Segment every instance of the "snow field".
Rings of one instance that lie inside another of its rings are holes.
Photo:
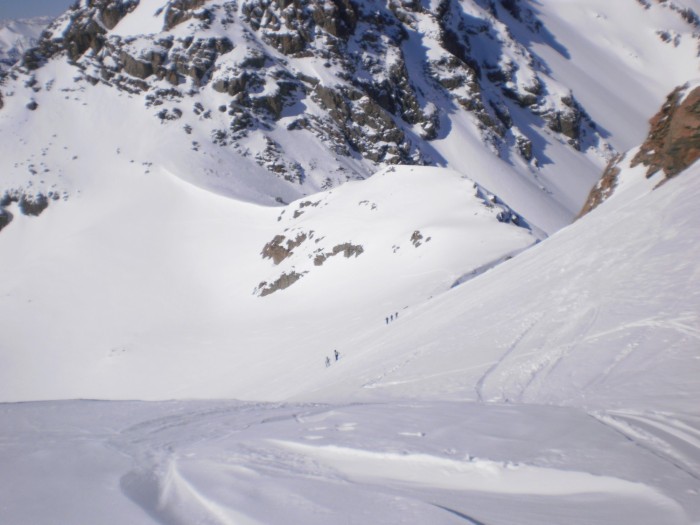
[[[679,488],[695,483],[688,475],[577,409],[436,402],[338,405],[252,404],[219,401],[151,403],[77,401],[2,405],[0,411],[3,445],[9,453],[0,477],[3,488],[0,499],[6,517],[33,522],[98,520],[102,523],[213,523],[403,523],[406,519],[442,523],[530,524],[554,521],[572,523],[689,523],[698,516],[697,491],[683,494]],[[48,472],[64,483],[27,486],[39,471]],[[21,495],[32,494],[31,506]],[[107,513],[99,505],[108,505],[114,512]]]
[[[0,123],[1,189],[57,194],[40,217],[27,217],[10,204],[14,219],[0,234],[0,519],[4,523],[204,524],[295,523],[648,524],[700,524],[700,271],[699,224],[700,166],[661,186],[625,164],[617,193],[595,212],[565,229],[604,165],[604,143],[578,153],[536,116],[518,124],[543,154],[537,163],[498,151],[456,106],[441,114],[441,133],[429,144],[436,167],[388,168],[367,179],[316,193],[328,183],[377,168],[355,158],[335,158],[312,134],[285,129],[307,107],[289,106],[269,137],[305,162],[307,180],[290,185],[249,159],[268,143],[256,132],[228,146],[213,145],[211,131],[228,126],[228,96],[206,88],[198,98],[214,112],[208,119],[192,110],[193,98],[151,107],[144,96],[75,80],[75,68],[55,59],[34,73],[39,91],[21,82],[4,84]],[[646,120],[697,63],[697,37],[668,2],[651,4],[651,17],[638,2],[591,1],[535,5],[545,26],[536,39],[516,37],[536,58],[528,64],[520,47],[496,42],[484,52],[515,63],[514,86],[525,86],[536,69],[559,96],[572,93],[599,126],[602,138],[621,150],[639,144],[647,130]],[[153,43],[141,35],[161,32],[163,16],[152,16],[162,2],[145,0],[112,31],[132,40],[134,54]],[[407,68],[415,74],[438,49],[422,49],[420,34],[439,31],[422,18],[403,44]],[[279,234],[290,240],[308,236],[277,265],[260,253]],[[293,66],[332,87],[339,72],[311,59]],[[490,202],[491,191],[534,227],[532,231],[497,220],[508,209]],[[291,287],[260,298],[262,286],[291,271],[303,274]],[[254,48],[276,53],[259,41],[232,50],[236,58]],[[360,255],[329,254],[346,243],[363,247]],[[182,120],[160,122],[157,113],[181,108]],[[420,85],[423,105],[438,96],[427,80]],[[481,17],[486,10],[468,1],[464,8]],[[223,28],[216,22],[206,34],[219,37]],[[658,28],[667,29],[672,41],[663,43]],[[337,349],[341,360],[323,366]],[[173,34],[187,35],[186,23]],[[88,398],[112,401],[59,401]]]

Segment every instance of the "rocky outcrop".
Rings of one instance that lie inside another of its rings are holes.
[[[297,235],[294,239],[288,239],[283,235],[278,235],[273,238],[274,239],[265,245],[261,253],[263,258],[267,258],[271,259],[275,265],[279,265],[285,259],[292,255],[293,249],[299,246],[308,238],[307,234],[302,232]]]
[[[546,112],[542,115],[550,129],[567,137],[571,145],[577,149],[580,147],[580,138],[582,118],[582,113],[579,106],[572,96],[567,96],[560,99],[565,107]]]
[[[256,293],[261,297],[264,297],[277,291],[286,289],[303,277],[303,274],[293,271],[289,273],[284,273],[272,283],[268,283],[264,281],[260,283],[256,289]]]
[[[432,237],[425,238],[421,232],[419,230],[415,230],[412,234],[410,238],[410,240],[414,247],[418,248],[419,247],[425,242],[426,243],[430,241]]]
[[[60,197],[57,193],[51,192],[47,195],[40,192],[34,193],[26,191],[22,189],[12,189],[4,192],[0,198],[0,230],[8,226],[13,219],[12,213],[7,209],[11,204],[16,203],[21,213],[28,216],[39,216],[49,205],[50,200],[56,200]]]
[[[22,66],[30,70],[36,69],[57,54],[66,53],[70,60],[75,61],[81,57],[89,50],[97,54],[105,45],[107,31],[113,28],[130,12],[138,5],[139,0],[86,0],[84,4],[76,2],[66,16],[68,20],[67,27],[63,28],[63,20],[59,20],[47,28],[37,46],[29,50],[22,58]]]
[[[164,28],[166,31],[171,29],[184,22],[196,16],[201,20],[208,20],[212,13],[205,10],[198,13],[194,11],[205,4],[207,0],[173,0],[169,2],[165,12],[164,21],[165,19]]]
[[[8,211],[4,209],[0,208],[0,231],[2,231],[5,227],[9,225],[13,218],[12,214]]]
[[[650,177],[661,171],[663,178],[660,184],[681,173],[700,158],[700,85],[689,89],[688,85],[675,89],[667,98],[661,109],[650,121],[650,131],[646,139],[629,163],[630,169],[640,165],[646,166],[646,178]],[[580,217],[590,212],[606,200],[615,192],[620,174],[625,166],[625,156],[618,156],[610,162],[599,181],[591,191],[578,217]]]
[[[124,71],[129,75],[141,79],[145,79],[152,75],[154,71],[153,66],[150,62],[139,60],[134,58],[126,52],[121,52],[121,58],[123,63]]]
[[[313,262],[315,266],[322,266],[328,258],[342,254],[345,258],[356,257],[364,253],[364,248],[360,245],[356,245],[349,243],[343,243],[333,247],[331,251],[317,254],[314,258]]]
[[[428,6],[412,0],[354,2],[350,0],[240,0],[236,2],[215,2],[211,0],[163,0],[162,7],[152,14],[163,22],[155,34],[126,36],[109,33],[140,4],[138,0],[84,0],[49,28],[37,48],[25,55],[22,68],[30,73],[50,58],[63,53],[76,68],[76,78],[143,96],[147,107],[164,106],[152,113],[165,125],[189,116],[176,101],[193,98],[195,121],[215,120],[199,134],[191,120],[181,127],[186,133],[209,137],[220,147],[233,147],[272,174],[293,185],[304,185],[313,169],[301,156],[287,150],[279,131],[310,134],[336,158],[344,157],[343,170],[326,184],[362,177],[381,164],[429,164],[437,161],[430,142],[449,132],[451,114],[466,112],[494,154],[508,158],[512,150],[533,166],[546,157],[532,139],[532,121],[540,122],[574,148],[585,149],[581,136],[597,137],[595,128],[571,93],[545,74],[530,50],[514,38],[507,26],[520,23],[519,32],[541,32],[536,13],[523,2],[487,2],[469,7],[455,0],[441,0]],[[262,135],[251,148],[250,133]],[[170,84],[177,95],[163,88],[163,80]],[[206,101],[217,100],[215,107],[204,107]],[[218,93],[208,97],[207,89]],[[432,50],[422,56],[420,49]]]
[[[651,129],[647,139],[630,163],[632,167],[641,164],[647,167],[647,178],[663,169],[664,176],[668,178],[678,175],[700,157],[700,87],[696,87],[689,92],[687,86],[675,90],[669,95],[660,112],[650,120]]]
[[[591,191],[578,217],[582,216],[593,210],[612,195],[618,183],[618,177],[621,171],[619,164],[623,160],[624,156],[617,156],[609,162],[601,178]]]

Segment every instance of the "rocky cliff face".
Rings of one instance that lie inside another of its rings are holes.
[[[607,78],[620,65],[624,79],[659,57],[680,57],[678,64],[690,64],[698,38],[695,13],[676,9],[674,1],[608,5],[597,0],[589,8],[540,6],[529,2],[466,0],[365,0],[81,0],[49,26],[39,42],[0,81],[0,119],[7,134],[0,194],[73,195],[86,186],[87,176],[105,164],[127,159],[131,168],[142,166],[144,172],[164,170],[211,191],[266,205],[282,204],[370,175],[391,164],[447,166],[456,168],[508,202],[533,224],[550,233],[571,221],[600,169],[615,153],[606,141],[618,132],[592,122],[611,101],[589,96],[587,88],[600,88],[595,79],[581,78],[576,58],[592,54],[606,62]],[[630,14],[644,27],[629,45],[642,52],[635,59],[588,44],[604,37],[628,41],[631,35],[616,28],[622,14]],[[582,28],[580,38],[564,39],[572,9],[594,17],[595,31]],[[100,155],[84,155],[87,137],[100,137]],[[72,151],[65,160],[60,151]]]
[[[618,183],[618,178],[623,169],[635,167],[641,165],[646,167],[646,177],[648,178],[661,171],[664,177],[662,182],[678,175],[700,158],[700,86],[685,85],[674,90],[667,98],[661,109],[650,121],[650,131],[648,137],[633,157],[619,156],[609,164],[598,184],[593,188],[581,213],[582,216],[592,210],[612,195]]]
[[[649,136],[631,162],[632,167],[641,164],[647,167],[647,178],[663,169],[665,177],[669,178],[677,175],[697,160],[700,156],[700,86],[691,89],[686,86],[674,90],[668,97],[660,112],[651,119]]]
[[[427,4],[406,0],[354,2],[349,0],[243,0],[236,1],[176,0],[164,2],[153,12],[153,3],[136,0],[82,0],[52,26],[37,47],[23,57],[22,66],[11,74],[31,80],[34,71],[55,57],[64,57],[74,65],[78,78],[144,97],[149,107],[158,107],[157,118],[172,123],[192,115],[198,122],[217,112],[228,114],[227,126],[208,129],[212,142],[245,150],[245,138],[255,131],[264,135],[263,146],[249,152],[259,165],[291,183],[303,183],[310,166],[278,143],[268,132],[282,127],[292,132],[306,129],[334,155],[362,160],[369,166],[380,164],[430,164],[435,162],[429,142],[445,134],[450,126],[449,113],[465,113],[497,155],[508,156],[512,150],[528,162],[537,163],[542,153],[533,144],[529,124],[535,119],[578,150],[597,141],[595,128],[568,88],[557,84],[523,45],[514,39],[508,25],[544,38],[547,34],[531,10],[514,2],[490,2],[483,7],[447,0]],[[227,103],[212,107],[198,97],[210,90],[226,95]],[[136,17],[148,17],[151,29],[141,32],[122,27]],[[363,170],[352,170],[341,178],[364,176]],[[191,123],[182,130],[190,133]]]

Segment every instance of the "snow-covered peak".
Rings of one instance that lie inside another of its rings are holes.
[[[0,73],[6,70],[20,59],[21,55],[37,43],[41,34],[53,19],[50,17],[36,17],[38,18],[11,20],[0,20]]]
[[[659,91],[665,93],[698,64],[693,13],[655,4],[648,8],[637,2],[595,5],[594,24],[572,31],[570,23],[582,14],[564,4],[541,7],[475,2],[362,2],[315,0],[307,3],[254,1],[224,3],[202,0],[82,1],[50,26],[45,40],[26,57],[0,91],[6,111],[35,109],[28,117],[27,131],[12,130],[20,134],[53,126],[43,108],[71,115],[90,99],[108,100],[122,119],[137,121],[145,114],[154,120],[154,142],[142,141],[141,149],[150,153],[141,161],[168,166],[169,171],[199,186],[237,198],[266,204],[285,202],[356,179],[364,179],[388,164],[445,165],[469,174],[511,205],[531,223],[550,233],[571,221],[617,144],[626,144],[637,131],[614,125],[632,115],[629,111],[618,118],[608,108],[609,97],[588,96],[614,84],[647,86],[655,64],[662,68],[652,84],[634,103],[636,120]],[[636,55],[614,52],[617,47],[600,47],[606,41],[629,41]],[[606,66],[599,76],[586,64],[591,56]],[[631,35],[622,20],[628,18],[644,30]],[[91,124],[90,136],[109,136],[109,132]],[[162,136],[173,146],[163,154]]]

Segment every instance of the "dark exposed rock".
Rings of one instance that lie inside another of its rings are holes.
[[[650,130],[649,134],[637,153],[630,161],[630,166],[635,167],[641,164],[647,167],[646,177],[650,177],[663,169],[663,182],[679,174],[700,158],[700,86],[687,93],[687,85],[676,89],[668,96],[660,111],[650,121]],[[623,157],[617,157],[610,162],[598,183],[591,191],[579,217],[584,215],[594,209],[612,195],[615,191]]]
[[[424,237],[423,237],[422,233],[418,230],[417,230],[412,233],[410,240],[414,246],[416,248],[420,246],[423,242]],[[431,239],[430,238],[424,241],[426,242]]]
[[[8,211],[1,208],[0,209],[0,231],[9,225],[13,218],[12,214]]]
[[[286,238],[284,235],[278,235],[273,238],[274,239],[265,245],[261,253],[264,258],[271,258],[275,265],[279,264],[293,253],[293,249],[301,245],[308,237],[306,233],[300,233],[293,239],[287,239],[286,246],[283,244]]]
[[[523,87],[522,91],[511,88],[504,85],[501,90],[505,96],[517,102],[523,108],[535,106],[538,102],[543,89],[539,80],[535,79],[533,84],[528,86]]]
[[[521,12],[519,2],[518,0],[500,0],[501,5],[517,20],[521,20]]]
[[[353,6],[349,0],[326,0],[317,2],[316,7],[312,12],[312,16],[315,23],[331,35],[341,38],[346,38],[354,31],[357,21],[357,15]]]
[[[145,79],[152,75],[154,71],[153,66],[151,63],[135,59],[126,52],[122,52],[121,56],[124,66],[124,71],[130,75],[141,79]]]
[[[258,287],[260,297],[264,297],[273,293],[287,288],[299,280],[304,274],[293,271],[289,273],[284,273],[276,280],[273,283],[261,282]]]
[[[625,157],[618,155],[609,162],[601,178],[591,191],[583,207],[578,216],[579,218],[593,210],[612,195],[617,185],[618,179],[620,172],[619,164]]]
[[[319,201],[314,201],[316,202],[308,201],[304,201],[299,204],[299,208],[298,209],[294,211],[293,218],[297,218],[303,214],[304,213],[303,209],[310,206],[315,207],[321,202]]]
[[[164,16],[165,21],[164,26],[164,30],[169,30],[185,21],[191,19],[194,15],[193,10],[197,9],[205,4],[207,0],[172,0],[169,3]]]
[[[340,254],[344,255],[344,257],[349,258],[353,256],[356,257],[364,253],[364,248],[360,245],[354,245],[350,243],[345,243],[334,246],[330,252],[322,253],[315,256],[313,261],[315,266],[321,266],[328,258],[336,256]]]
[[[135,8],[138,4],[138,0],[125,0],[127,1],[96,2],[96,4],[102,4],[103,6],[101,10],[101,18],[103,25],[109,30],[113,29],[126,14]]]
[[[569,137],[571,146],[578,148],[580,138],[582,118],[582,113],[579,108],[573,97],[561,97],[566,108],[549,111],[542,115],[551,130]]]
[[[403,132],[397,125],[392,115],[371,98],[360,91],[346,88],[333,89],[319,85],[314,89],[314,95],[321,106],[325,108],[332,119],[340,128],[349,145],[356,151],[360,152],[364,157],[376,162],[398,163],[402,161],[409,162],[404,140],[405,136]]]
[[[38,216],[49,206],[49,200],[47,196],[42,193],[30,194],[21,189],[13,189],[5,192],[0,199],[0,213],[10,213],[2,209],[13,203],[17,203],[22,214],[30,216]]]
[[[516,139],[516,143],[518,150],[519,154],[527,161],[531,161],[533,158],[532,141],[523,137],[519,137]]]
[[[35,195],[31,195],[23,194],[19,201],[19,208],[22,213],[29,216],[38,216],[49,206],[49,200],[43,193],[39,193]]]
[[[482,200],[482,202],[487,208],[497,210],[496,217],[499,222],[510,224],[527,229],[531,229],[530,224],[520,215],[515,212],[508,206],[497,196],[487,192],[482,188],[475,184],[476,196]]]
[[[26,104],[27,109],[34,111],[38,108],[38,104],[37,102],[33,100]]]
[[[299,33],[266,33],[265,38],[268,43],[286,55],[293,55],[301,53],[305,49],[307,42]]]
[[[60,33],[54,34],[50,28],[44,32],[38,45],[27,52],[22,59],[22,65],[30,70],[36,69],[56,54],[65,51],[69,58],[74,61],[81,57],[86,51],[91,50],[96,53],[102,49],[105,43],[105,35],[108,30],[114,28],[124,16],[134,9],[138,4],[140,0],[89,0],[86,7],[82,8],[77,5],[72,10],[68,24]]]
[[[295,184],[306,180],[312,162],[288,151],[271,139],[251,150],[241,140],[258,131],[269,137],[283,115],[287,131],[313,135],[335,155],[377,163],[421,164],[434,162],[435,151],[425,141],[437,139],[454,111],[466,110],[495,153],[504,155],[512,147],[527,161],[538,156],[520,128],[530,125],[532,113],[542,117],[551,129],[565,136],[574,147],[579,147],[584,114],[573,99],[554,100],[549,81],[528,51],[501,27],[503,22],[528,25],[533,15],[525,3],[514,0],[485,0],[482,6],[492,5],[491,15],[477,16],[456,0],[440,0],[432,4],[413,0],[368,1],[342,0],[240,0],[222,3],[205,0],[170,0],[154,15],[163,19],[163,30],[145,47],[133,39],[108,33],[140,2],[136,0],[83,0],[44,37],[37,49],[25,54],[25,68],[33,69],[58,52],[68,56],[77,70],[77,78],[112,86],[131,94],[146,94],[148,107],[164,105],[153,113],[166,125],[179,117],[165,95],[156,92],[162,79],[194,97],[210,88],[229,97],[195,113],[203,120],[220,106],[224,122],[203,131],[218,145],[239,148],[269,172]],[[444,52],[403,56],[417,42],[408,42],[409,34],[442,47]],[[237,23],[236,39],[200,37],[214,21],[224,29]],[[295,61],[309,58],[329,69],[318,76]],[[332,181],[364,175],[362,167]],[[510,57],[514,54],[526,58],[515,65]],[[433,29],[424,36],[418,22]],[[221,59],[236,47],[235,55]],[[273,54],[264,43],[280,51]],[[327,112],[319,115],[316,104]]]

